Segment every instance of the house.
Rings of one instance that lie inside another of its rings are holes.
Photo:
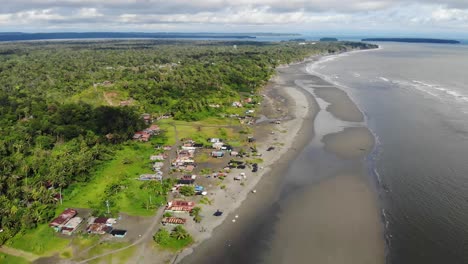
[[[161,130],[159,126],[154,124],[152,125],[147,129],[150,131],[154,134],[158,134]]]
[[[211,155],[212,157],[221,158],[224,156],[224,152],[222,151],[213,151],[212,153],[211,151]]]
[[[195,175],[185,175],[181,177],[178,181],[179,184],[192,184],[194,183],[197,176]]]
[[[222,140],[218,138],[211,138],[209,139],[210,143],[217,143],[222,142]]]
[[[125,236],[127,232],[127,230],[115,229],[111,231],[110,234],[115,237],[120,238],[126,237]]]
[[[248,97],[250,98],[247,98],[243,101],[247,103],[252,103],[253,99],[252,101],[252,98]]]
[[[218,143],[213,143],[212,146],[212,148],[220,150],[218,149],[221,149],[224,145],[224,143],[220,142],[216,142]]]
[[[193,165],[187,165],[184,170],[188,172],[192,172],[195,168],[195,166]]]
[[[150,160],[153,161],[159,161],[157,160],[161,161],[166,160],[164,159],[168,156],[166,155],[161,154],[157,155],[154,155],[150,156]]]
[[[164,165],[164,163],[162,162],[155,162],[153,165],[153,169],[156,170],[160,170]]]
[[[186,219],[177,217],[166,217],[162,219],[162,224],[165,225],[182,225],[186,223]]]
[[[139,176],[138,180],[143,181],[153,180],[157,180],[162,181],[162,177],[163,178],[161,174],[143,174]]]
[[[92,223],[92,224],[88,226],[87,231],[90,234],[97,234],[102,235],[111,231],[112,229],[112,228],[108,226],[104,223]]]
[[[195,204],[194,202],[178,200],[169,201],[165,209],[166,211],[175,212],[189,212],[194,208]]]
[[[239,153],[235,151],[231,151],[230,154],[232,156],[238,156]]]
[[[133,137],[134,140],[139,140],[137,141],[145,142],[149,141],[149,140],[151,136],[152,135],[147,132],[143,131],[139,131],[135,133]]]
[[[77,211],[73,209],[66,209],[56,218],[51,222],[50,221],[49,226],[54,228],[56,231],[60,231],[63,226],[71,219],[77,215]]]
[[[141,117],[147,125],[148,124],[149,124],[153,121],[151,115],[147,113],[145,113],[141,115]]]
[[[238,107],[239,108],[243,106],[241,103],[236,101],[237,102],[233,102],[232,105],[234,107]]]
[[[70,235],[76,230],[83,220],[82,218],[78,217],[73,217],[63,226],[61,230],[62,234],[69,235]]]

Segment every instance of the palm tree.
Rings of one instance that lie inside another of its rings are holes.
[[[189,236],[188,232],[181,226],[176,226],[171,233],[171,236],[177,239],[178,240],[182,240],[188,238]]]

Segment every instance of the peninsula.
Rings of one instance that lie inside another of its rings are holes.
[[[453,40],[442,39],[422,38],[364,38],[366,39],[362,39],[362,41],[369,41],[390,42],[394,42],[415,43],[429,43],[448,44],[459,44],[460,42],[461,41]]]

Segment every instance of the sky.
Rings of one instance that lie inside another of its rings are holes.
[[[430,0],[259,0],[255,1],[247,0],[0,0],[0,31],[31,32],[87,32],[91,31],[174,32],[286,32],[313,34],[328,34],[382,36],[388,35],[397,36],[413,35],[418,36],[435,36],[468,37],[468,0],[448,0],[444,1]]]

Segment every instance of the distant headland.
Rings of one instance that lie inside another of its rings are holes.
[[[364,38],[366,39],[362,39],[362,41],[377,41],[382,42],[380,41],[391,42],[396,42],[415,43],[429,43],[450,44],[460,44],[460,41],[454,40],[441,39],[421,38]]]
[[[230,34],[218,33],[167,33],[163,32],[159,33],[124,32],[65,32],[43,33],[33,33],[11,32],[0,32],[0,41],[18,41],[41,40],[68,39],[105,39],[110,38],[114,39],[125,38],[147,38],[170,39],[180,38],[197,39],[255,39],[257,35],[261,35],[261,33],[255,35],[234,33]]]

